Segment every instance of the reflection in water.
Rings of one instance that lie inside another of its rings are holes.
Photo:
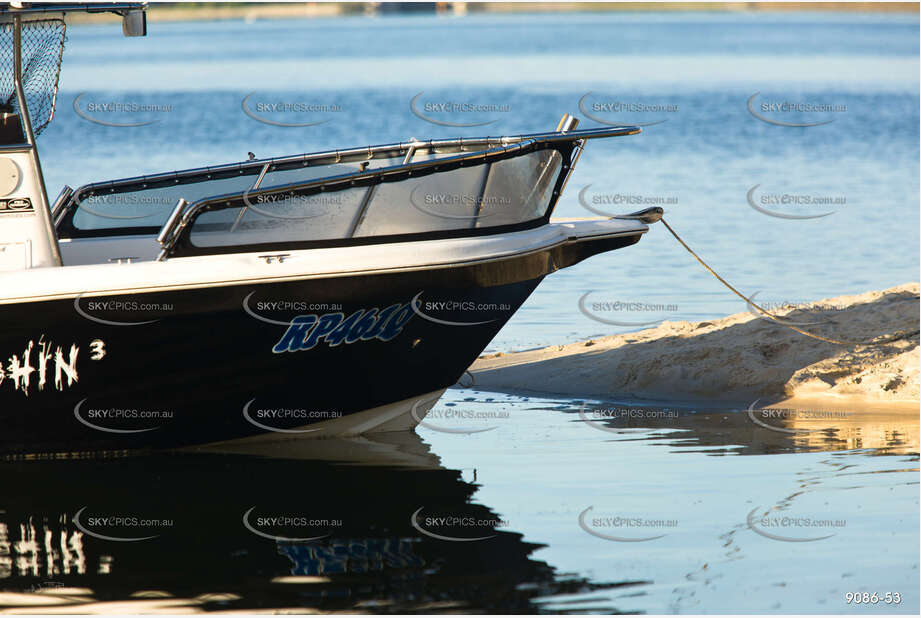
[[[594,428],[624,437],[633,431],[649,439],[667,437],[674,446],[706,448],[712,454],[728,454],[753,455],[788,452],[813,452],[867,449],[877,454],[904,454],[917,453],[919,449],[919,425],[917,411],[901,411],[888,409],[844,410],[825,407],[803,407],[787,408],[776,405],[762,408],[755,402],[746,410],[719,410],[666,408],[594,402],[582,404],[577,410],[580,420]]]
[[[755,612],[772,613],[853,612],[844,600],[844,592],[887,588],[903,593],[900,605],[857,610],[908,613],[917,612],[918,476],[918,416],[878,410],[860,412],[812,409],[760,411],[760,406],[731,410],[708,407],[656,407],[625,402],[578,401],[450,389],[434,409],[439,415],[438,428],[495,426],[494,430],[464,438],[428,427],[418,430],[448,465],[476,465],[482,484],[476,495],[527,536],[547,545],[534,554],[562,572],[585,574],[592,580],[645,582],[627,589],[540,599],[543,610],[603,612],[602,606],[647,613]]]
[[[432,421],[418,431],[347,440],[285,441],[267,445],[100,458],[6,460],[0,463],[0,607],[80,611],[303,609],[381,612],[420,611],[556,612],[845,611],[843,592],[886,586],[904,597],[897,611],[915,611],[919,597],[905,582],[916,578],[918,418],[908,415],[800,410],[688,410],[533,398],[451,389],[434,408]],[[872,559],[883,552],[885,564]]]
[[[326,460],[307,459],[316,454],[291,442],[272,445],[260,454],[193,452],[94,459],[2,462],[0,470],[0,607],[43,606],[88,611],[116,607],[126,611],[199,606],[206,609],[285,608],[405,611],[490,608],[514,612],[534,611],[534,596],[605,588],[579,579],[558,580],[550,566],[529,556],[539,545],[523,542],[520,534],[499,528],[500,518],[487,507],[470,501],[478,485],[464,481],[460,471],[443,469],[421,438],[407,431],[372,440],[324,441],[319,451]],[[421,532],[413,525],[412,514],[423,505],[426,513],[417,521],[428,530],[489,539],[479,542],[449,542]]]

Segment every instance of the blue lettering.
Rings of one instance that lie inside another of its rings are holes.
[[[279,341],[273,348],[273,353],[293,352],[299,350],[311,328],[317,323],[317,315],[302,315],[294,318],[285,333]]]
[[[354,324],[345,340],[347,344],[354,343],[363,337],[368,331],[375,326],[378,308],[372,308],[364,313],[358,321]]]
[[[366,341],[378,338],[383,329],[385,324],[391,315],[399,308],[400,304],[394,304],[379,312],[378,318],[373,327],[360,338]]]
[[[414,314],[413,310],[408,303],[401,306],[388,320],[378,338],[384,341],[389,341],[396,337],[402,330],[406,323],[411,319]]]
[[[319,340],[329,335],[342,320],[345,314],[339,313],[332,313],[321,316],[318,321],[316,326],[298,350],[309,350],[316,346]]]
[[[325,341],[331,348],[344,343],[349,344],[359,341],[367,341],[375,339],[388,342],[401,333],[404,327],[411,319],[414,313],[410,302],[393,304],[382,310],[375,308],[357,310],[347,317],[342,313],[331,313],[318,316],[313,314],[297,316],[292,320],[285,333],[273,348],[273,353],[294,352],[312,349],[321,341]]]
[[[326,342],[332,347],[337,346],[343,342],[350,333],[356,321],[361,317],[365,310],[358,310],[341,322],[331,334],[326,337]]]

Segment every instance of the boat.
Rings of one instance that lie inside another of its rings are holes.
[[[567,114],[554,131],[511,136],[418,140],[218,165],[65,187],[51,203],[45,188],[35,136],[53,117],[67,11],[107,11],[121,15],[126,36],[146,35],[145,4],[10,5],[0,11],[7,90],[0,93],[0,449],[7,453],[118,451],[246,441],[274,441],[410,430],[483,351],[545,276],[596,254],[634,245],[645,232],[656,208],[624,218],[557,220],[550,217],[588,141],[640,133],[637,127],[578,128],[578,120]]]

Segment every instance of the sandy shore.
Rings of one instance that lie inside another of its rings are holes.
[[[744,406],[760,397],[759,406],[780,401],[862,408],[877,406],[919,406],[919,283],[909,283],[890,289],[822,300],[807,307],[773,311],[778,315],[808,331],[831,338],[861,342],[884,340],[884,344],[844,346],[814,340],[749,311],[706,322],[664,322],[655,328],[566,345],[524,352],[483,356],[470,368],[479,389],[552,393],[584,398],[651,400],[661,402],[712,402]]]

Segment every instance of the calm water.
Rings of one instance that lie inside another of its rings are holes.
[[[0,474],[0,608],[51,603],[126,610],[199,606],[209,609],[304,607],[372,611],[918,613],[919,560],[918,418],[877,413],[803,421],[804,415],[755,423],[743,410],[645,410],[629,405],[509,396],[458,389],[449,391],[420,431],[371,440],[234,453],[189,453],[102,460],[3,462]],[[637,14],[344,19],[305,21],[151,24],[149,39],[125,40],[115,27],[70,29],[56,120],[39,139],[49,191],[98,180],[261,157],[416,138],[549,131],[566,111],[595,127],[579,104],[603,122],[649,124],[642,135],[589,145],[556,213],[561,216],[591,216],[578,199],[615,213],[643,207],[603,201],[617,194],[664,201],[669,221],[732,282],[769,303],[808,301],[918,280],[919,44],[917,16]],[[653,229],[639,245],[594,259],[549,277],[491,345],[495,349],[520,349],[628,330],[594,322],[577,310],[579,296],[655,304],[657,311],[609,316],[626,321],[698,319],[746,310],[660,229]],[[97,116],[112,121],[158,120],[141,128],[101,126],[79,117],[72,105],[81,92],[86,100],[172,106],[164,111]],[[275,121],[328,120],[314,127],[286,128],[259,123],[242,113],[241,100],[252,92],[255,100],[327,105],[326,112],[268,115]],[[431,123],[412,113],[409,101],[421,91],[422,102],[468,102],[492,107],[487,112],[428,115],[443,122],[493,124],[459,129]],[[829,112],[762,112],[762,102],[831,104]],[[756,184],[755,204],[785,215],[835,214],[803,220],[772,217],[750,208],[746,195]],[[783,193],[832,199],[830,205],[768,203]],[[774,122],[834,121],[815,127],[786,127],[757,119],[745,104],[757,91],[754,110]],[[848,592],[880,593],[878,604],[847,604]],[[618,112],[610,103],[626,103],[660,111]],[[882,600],[887,592],[902,597],[898,606]]]
[[[416,433],[392,433],[352,442],[320,441],[306,448],[281,443],[261,451],[189,453],[102,460],[5,462],[0,500],[0,607],[54,605],[89,610],[296,608],[365,611],[744,613],[918,613],[918,423],[915,415],[855,414],[843,418],[778,420],[722,410],[641,409],[635,406],[516,397],[460,389],[449,391]],[[848,592],[899,593],[900,604],[847,604]]]

